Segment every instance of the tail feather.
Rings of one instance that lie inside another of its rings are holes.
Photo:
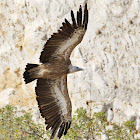
[[[26,84],[31,82],[35,80],[37,78],[31,78],[31,76],[29,72],[28,73],[29,70],[38,66],[40,65],[36,64],[29,64],[29,62],[26,66],[25,71],[23,75],[24,79]]]

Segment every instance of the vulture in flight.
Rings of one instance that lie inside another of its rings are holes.
[[[40,112],[43,118],[45,118],[46,130],[51,129],[51,138],[52,140],[57,132],[57,137],[60,139],[63,134],[66,135],[68,130],[69,129],[71,125],[72,115],[72,107],[67,87],[67,74],[72,73],[83,70],[84,69],[72,65],[70,60],[70,56],[73,50],[82,40],[87,28],[88,20],[88,15],[87,4],[85,4],[85,6],[83,14],[82,13],[82,9],[81,4],[78,12],[77,10],[77,16],[76,20],[73,11],[71,11],[72,24],[70,24],[65,18],[65,22],[62,23],[63,26],[58,31],[58,33],[54,33],[48,40],[44,46],[42,53],[41,51],[40,60],[41,64],[27,64],[23,75],[26,84],[31,82],[36,79],[37,79],[37,84],[35,88],[36,96],[36,100],[37,100]]]

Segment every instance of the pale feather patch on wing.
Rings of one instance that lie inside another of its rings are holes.
[[[67,53],[72,50],[70,49],[76,46],[82,41],[83,37],[84,33],[85,35],[85,30],[82,29],[84,28],[81,28],[76,30],[75,31],[69,39],[62,43],[62,45],[58,48],[57,53],[58,54],[64,54],[65,55],[65,59],[69,57],[70,53]]]
[[[55,94],[56,92],[56,97],[58,100],[59,101],[62,112],[63,115],[67,114],[67,109],[66,106],[67,108],[67,104],[63,94],[62,95],[63,91],[64,90],[60,89],[61,88],[57,86],[59,85],[55,85],[54,88],[53,87]],[[65,87],[60,87],[63,88]],[[64,86],[64,85],[63,84],[63,86]]]

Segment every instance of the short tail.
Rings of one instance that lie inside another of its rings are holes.
[[[31,82],[35,80],[37,78],[31,78],[31,76],[29,72],[28,73],[29,70],[38,66],[40,65],[36,64],[29,64],[29,62],[26,66],[25,71],[23,75],[23,77],[25,81],[26,84]]]

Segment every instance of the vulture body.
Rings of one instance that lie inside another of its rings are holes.
[[[85,4],[85,7],[83,15],[83,21],[82,18],[82,10],[81,5],[78,12],[77,13],[77,17],[76,21],[75,19],[73,11],[71,11],[72,23],[71,25],[65,18],[65,22],[61,23],[63,25],[58,32],[59,33],[54,33],[44,46],[43,50],[41,53],[40,60],[41,64],[27,64],[25,71],[23,75],[26,84],[31,82],[36,79],[37,79],[37,85],[35,89],[35,90],[37,97],[36,97],[41,115],[45,118],[45,123],[47,124],[46,129],[47,131],[50,127],[52,132],[51,137],[52,140],[57,132],[59,133],[57,135],[60,139],[63,134],[66,135],[69,128],[70,128],[72,115],[71,116],[72,108],[71,103],[68,92],[67,85],[67,74],[83,70],[83,69],[80,68],[72,65],[70,60],[70,56],[72,51],[82,40],[87,28],[88,20],[88,15],[87,4]]]

